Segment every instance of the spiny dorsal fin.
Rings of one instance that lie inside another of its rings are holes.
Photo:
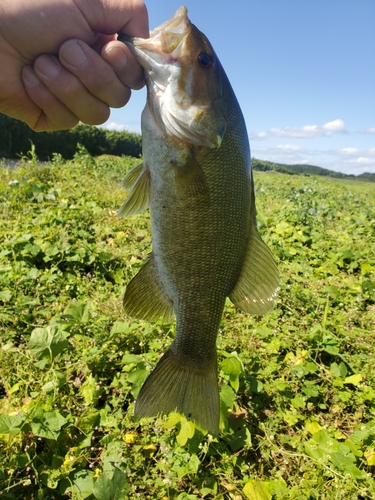
[[[125,217],[133,215],[147,209],[149,205],[150,195],[150,173],[147,167],[142,162],[128,172],[122,184],[123,187],[130,190],[128,197],[120,208],[117,213],[119,217]]]
[[[229,296],[231,300],[238,308],[247,313],[260,315],[264,314],[273,308],[279,288],[279,277],[277,267],[270,250],[260,237],[254,224],[252,226],[247,253],[244,262],[240,277],[234,289]]]
[[[169,322],[173,320],[173,304],[162,288],[159,284],[156,277],[153,257],[152,256],[133,278],[127,286],[124,297],[123,303],[125,311],[128,315],[132,317],[149,321],[156,321],[162,317],[165,322]]]

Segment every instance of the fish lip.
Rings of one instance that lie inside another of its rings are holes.
[[[169,63],[174,61],[173,53],[175,48],[179,46],[181,41],[187,34],[190,23],[188,16],[188,12],[186,7],[182,6],[176,12],[174,16],[151,31],[149,38],[142,38],[130,36],[120,33],[117,37],[118,40],[124,43],[133,51],[140,63],[147,70],[152,68],[150,62],[162,64]],[[168,35],[168,43],[165,38],[166,32]]]
[[[185,32],[189,22],[188,19],[188,12],[186,6],[181,6],[170,19],[160,25],[154,29],[150,33],[150,38],[153,38],[159,34],[164,31],[168,31],[181,34]]]

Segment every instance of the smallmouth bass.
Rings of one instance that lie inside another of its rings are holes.
[[[142,387],[135,405],[135,417],[153,416],[177,410],[214,435],[218,433],[220,407],[217,368],[216,339],[226,297],[245,313],[263,314],[272,308],[278,291],[278,271],[270,251],[257,233],[255,202],[249,142],[242,112],[226,75],[208,39],[189,20],[186,7],[180,7],[171,19],[152,31],[148,39],[119,36],[131,48],[144,69],[147,87],[147,102],[142,114],[142,134],[143,162],[127,174],[123,185],[131,191],[119,211],[119,216],[129,216],[150,207],[152,240],[152,253],[149,259],[127,286],[124,298],[125,312],[133,317],[153,322],[161,317],[169,322],[176,315],[176,334],[174,340]]]

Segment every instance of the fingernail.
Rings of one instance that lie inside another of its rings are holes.
[[[37,70],[46,76],[50,78],[54,78],[59,74],[60,70],[60,66],[55,57],[48,55],[41,55],[35,62],[35,69]]]
[[[107,51],[108,61],[110,62],[111,66],[117,69],[121,69],[127,65],[128,59],[127,55],[123,49],[119,47],[112,47]]]
[[[61,48],[59,54],[60,58],[64,59],[65,62],[74,67],[78,69],[83,67],[87,61],[87,57],[82,47],[77,40],[70,40],[65,42]]]
[[[22,71],[22,76],[23,80],[27,82],[30,86],[36,86],[40,84],[41,83],[40,81],[35,74],[33,69],[32,66],[25,66]]]

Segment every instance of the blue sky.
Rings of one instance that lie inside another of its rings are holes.
[[[358,174],[366,171],[375,173],[375,0],[232,0],[185,0],[190,19],[210,40],[223,65],[235,91],[246,121],[253,157],[287,164],[300,163],[316,165],[345,173]],[[140,116],[147,96],[143,90],[134,93],[128,105],[119,110],[113,110],[105,127],[140,132]],[[181,0],[149,0],[147,5],[152,29],[171,17],[181,4]]]

